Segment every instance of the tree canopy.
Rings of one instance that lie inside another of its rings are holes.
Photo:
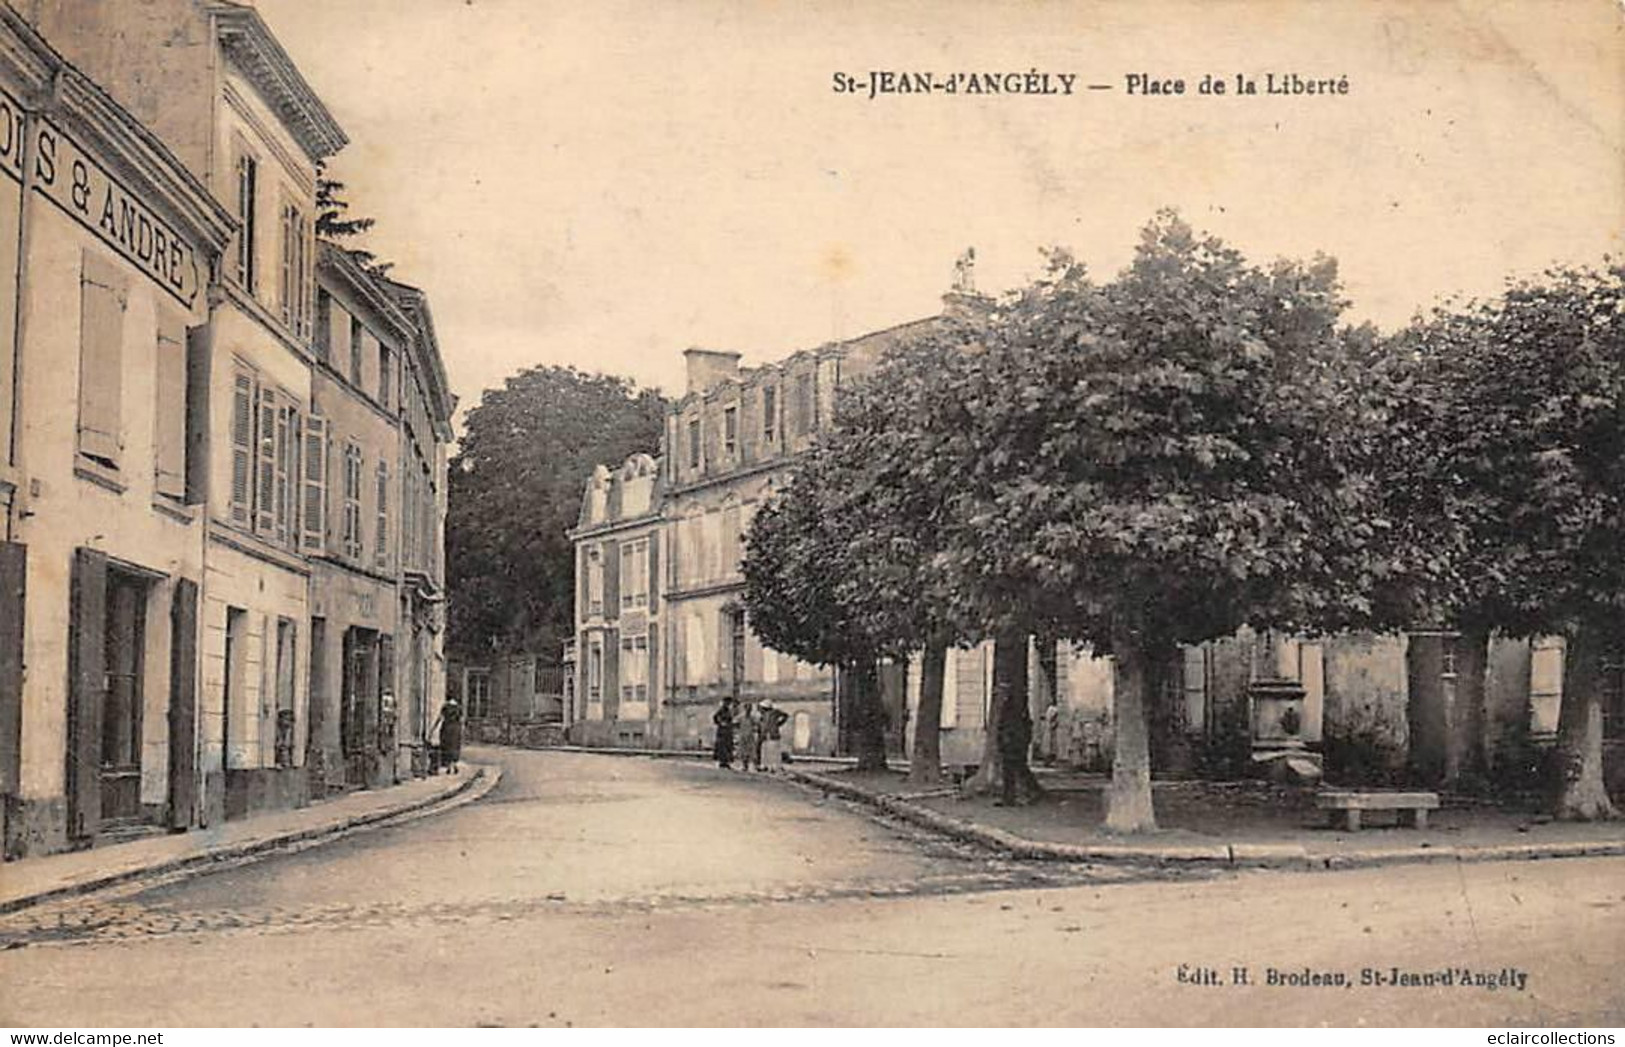
[[[549,365],[528,369],[509,378],[502,388],[489,390],[468,414],[458,452],[451,462],[446,544],[449,592],[449,639],[452,650],[469,656],[496,648],[524,648],[556,657],[562,641],[573,634],[574,554],[567,532],[576,526],[586,482],[596,464],[617,464],[636,452],[657,452],[666,403],[656,391],[640,388],[627,379]]]

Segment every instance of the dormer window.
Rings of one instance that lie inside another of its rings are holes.
[[[724,408],[723,417],[723,445],[724,455],[729,458],[734,457],[738,450],[738,409],[735,405]]]

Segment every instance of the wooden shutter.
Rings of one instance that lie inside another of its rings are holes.
[[[653,708],[658,690],[658,665],[659,631],[651,625],[648,634],[648,663],[647,678],[648,682],[647,697],[651,704],[651,719],[653,715]]]
[[[298,482],[293,460],[298,441],[297,412],[279,396],[272,396],[275,424],[273,454],[274,468],[273,497],[274,534],[277,542],[298,545],[294,536],[298,526],[293,509],[294,492]]]
[[[27,546],[18,543],[0,542],[0,795],[17,796],[20,786],[21,716]]]
[[[603,615],[607,618],[616,618],[620,614],[620,542],[615,540],[604,541],[602,548],[601,567],[603,579]]]
[[[376,474],[376,515],[375,538],[375,565],[381,568],[386,566],[388,561],[389,509],[389,471],[387,461],[381,460],[377,463]]]
[[[81,278],[81,337],[78,439],[78,451],[110,466],[117,466],[120,454],[122,376],[121,357],[123,321],[126,304],[125,281],[114,264],[87,250],[83,258]]]
[[[277,422],[276,399],[274,391],[261,385],[257,392],[256,401],[257,427],[255,437],[256,488],[254,503],[254,527],[257,533],[268,535],[274,532],[276,520],[275,504],[276,482],[276,442]]]
[[[603,649],[604,673],[602,689],[603,717],[605,721],[613,720],[618,713],[620,690],[619,658],[620,652],[620,637],[618,630],[605,632]]]
[[[649,614],[659,614],[660,578],[659,549],[659,532],[650,532],[648,539],[648,567],[649,571],[648,598]]]
[[[183,318],[166,308],[160,308],[156,344],[155,461],[155,488],[158,493],[180,500],[186,496],[187,389],[188,383],[186,332]]]
[[[251,488],[254,458],[254,420],[256,389],[253,376],[239,370],[234,378],[232,425],[232,445],[231,518],[233,522],[246,527],[251,524]]]
[[[309,552],[321,552],[324,546],[328,480],[328,465],[327,422],[323,417],[312,414],[306,421],[304,432],[301,527],[303,548]]]
[[[193,824],[197,797],[197,690],[196,686],[198,607],[198,586],[193,580],[181,578],[175,582],[171,611],[170,699],[168,720],[169,776],[169,826],[184,830]]]
[[[66,784],[69,838],[79,840],[95,837],[100,819],[100,766],[103,704],[105,699],[105,636],[107,560],[103,552],[81,547],[73,555],[70,588],[68,730]]]
[[[213,343],[212,322],[187,330],[186,342],[187,370],[185,437],[186,485],[186,502],[193,505],[204,504],[209,500],[211,455],[210,420]]]

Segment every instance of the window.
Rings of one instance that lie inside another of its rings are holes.
[[[813,389],[812,374],[804,373],[797,376],[795,381],[796,399],[796,408],[795,415],[796,423],[794,435],[803,435],[814,430],[816,426],[814,390]]]
[[[466,717],[471,720],[484,720],[490,716],[490,685],[488,673],[470,671],[467,678],[467,700]]]
[[[257,193],[257,163],[250,155],[239,155],[237,162],[236,173],[237,177],[236,214],[240,224],[237,246],[236,271],[238,282],[250,293],[255,292],[257,275],[255,266],[256,232],[255,218]]]
[[[777,430],[777,389],[773,386],[767,386],[762,390],[763,404],[762,429],[764,442],[770,444],[775,441]]]
[[[587,612],[589,616],[599,615],[603,614],[604,576],[601,548],[597,546],[588,548],[586,573],[587,603]]]
[[[699,419],[694,419],[689,422],[688,429],[689,467],[694,470],[701,467],[701,424]]]
[[[231,430],[232,445],[230,520],[272,542],[297,550],[301,542],[301,516],[303,416],[298,404],[286,393],[264,384],[255,372],[240,364],[234,376]]]
[[[626,608],[642,608],[648,606],[649,588],[649,539],[641,539],[623,544],[620,551],[620,573],[621,607]]]
[[[378,400],[381,406],[387,410],[391,408],[393,381],[393,364],[390,348],[380,341],[379,346],[379,371],[380,379]]]
[[[276,702],[274,745],[275,766],[283,768],[294,766],[295,712],[295,659],[296,630],[293,621],[280,617],[276,624],[275,694]]]
[[[281,214],[281,262],[279,272],[278,298],[283,322],[295,333],[302,336],[309,333],[308,290],[310,275],[308,256],[308,221],[298,207],[284,203]]]
[[[388,566],[389,508],[389,469],[386,461],[381,460],[377,463],[376,478],[375,566],[381,569]]]
[[[342,535],[343,555],[352,560],[361,560],[363,549],[361,531],[361,494],[363,458],[361,450],[353,441],[345,446],[343,488],[343,526]]]
[[[160,495],[180,501],[186,498],[187,360],[184,318],[161,306],[156,341],[155,382],[155,491]]]
[[[324,290],[318,289],[316,296],[316,319],[313,342],[318,357],[323,361],[331,362],[332,340],[331,336],[332,304],[331,296]]]
[[[352,317],[350,325],[350,380],[352,385],[359,389],[362,388],[363,354],[364,331],[363,326],[358,318]]]
[[[647,635],[621,639],[620,676],[620,696],[622,701],[648,701],[649,661],[649,643]]]
[[[313,403],[311,416],[307,418],[304,432],[302,545],[306,552],[321,552],[325,545],[328,478],[328,430],[326,420],[315,413]]]
[[[724,422],[724,455],[730,458],[736,455],[738,448],[738,409],[735,405],[724,408],[723,418]]]
[[[124,316],[127,304],[126,282],[115,264],[88,250],[82,259],[81,282],[80,377],[76,447],[81,455],[108,469],[118,469],[122,449],[122,348]]]
[[[603,678],[603,652],[601,639],[595,637],[589,645],[586,667],[587,673],[587,696],[589,704],[602,702]]]

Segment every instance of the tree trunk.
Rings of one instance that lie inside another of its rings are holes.
[[[1554,815],[1561,820],[1595,821],[1616,817],[1617,812],[1607,793],[1603,772],[1603,728],[1601,650],[1595,629],[1583,627],[1567,633],[1557,747],[1560,779]]]
[[[849,684],[853,689],[851,706],[854,716],[854,738],[858,771],[883,771],[887,769],[885,739],[885,714],[881,700],[877,665],[873,659],[868,659],[850,666]]]
[[[1028,706],[1028,634],[1018,629],[1004,629],[995,634],[994,645],[993,688],[984,746],[984,760],[976,775],[966,785],[966,792],[976,794],[997,791],[1006,803],[1026,802],[1036,798],[1043,792],[1029,766],[1028,757],[1032,734],[1032,724]]]
[[[1111,783],[1108,789],[1105,831],[1112,833],[1138,833],[1156,831],[1152,791],[1149,740],[1149,693],[1153,674],[1149,670],[1153,655],[1138,637],[1120,629],[1112,644],[1117,663],[1116,686],[1114,692],[1114,748]]]
[[[1487,629],[1480,627],[1466,627],[1458,637],[1455,665],[1457,675],[1455,699],[1452,711],[1450,748],[1447,756],[1448,782],[1453,788],[1467,788],[1477,792],[1485,786],[1488,761],[1488,740],[1486,732],[1487,672],[1490,635]]]
[[[912,744],[909,781],[917,784],[937,784],[942,781],[941,764],[941,722],[948,644],[933,638],[927,644],[923,653],[918,707],[915,718],[915,732]]]

